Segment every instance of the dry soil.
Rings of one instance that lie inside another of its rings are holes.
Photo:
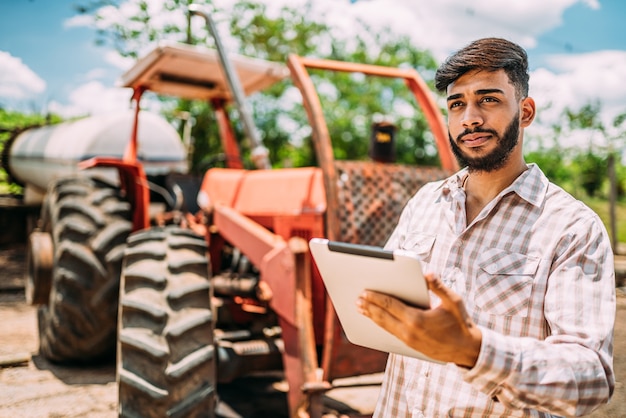
[[[25,264],[25,254],[23,246],[0,248],[0,418],[50,418],[73,417],[106,418],[117,417],[117,389],[114,364],[107,364],[97,367],[62,367],[50,363],[38,355],[36,309],[25,302],[23,281]],[[262,376],[218,387],[221,401],[220,410],[224,417],[257,418],[279,418],[286,417],[285,383],[277,376]],[[379,390],[380,374],[361,377],[360,383],[370,384],[359,388],[335,389],[327,394],[325,402],[327,417],[355,417],[371,414]],[[626,297],[619,287],[614,363],[617,383],[612,401],[590,416],[595,418],[626,417],[626,318]]]

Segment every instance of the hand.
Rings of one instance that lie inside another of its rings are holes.
[[[458,365],[470,368],[474,366],[479,354],[482,337],[481,331],[473,322],[467,313],[461,297],[443,284],[439,277],[433,274],[425,275],[430,290],[441,299],[441,304],[433,309],[423,309],[409,306],[398,299],[382,293],[366,290],[357,301],[357,306],[361,314],[366,316],[411,347],[433,359],[445,362],[452,362]]]

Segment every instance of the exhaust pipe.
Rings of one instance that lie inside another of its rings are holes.
[[[270,169],[269,156],[269,152],[262,144],[248,108],[240,81],[227,55],[227,53],[222,43],[215,24],[210,14],[203,11],[199,5],[195,4],[191,4],[188,9],[190,14],[200,16],[205,19],[208,31],[214,39],[221,64],[226,76],[229,86],[234,97],[236,106],[243,123],[244,130],[246,135],[253,145],[252,158],[255,165],[258,169]]]

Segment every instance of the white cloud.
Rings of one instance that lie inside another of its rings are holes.
[[[408,35],[416,46],[431,51],[437,60],[441,61],[451,53],[474,39],[487,36],[502,36],[519,43],[531,52],[536,45],[539,36],[561,24],[564,12],[575,4],[581,4],[593,11],[601,7],[599,0],[527,0],[520,2],[485,0],[466,1],[462,0],[361,0],[351,4],[348,0],[317,0],[311,3],[304,0],[260,0],[266,5],[268,15],[276,15],[284,5],[297,8],[311,7],[309,12],[336,28],[333,35],[354,39],[356,20],[364,21],[375,30],[387,28],[393,32]],[[626,51],[600,51],[587,54],[556,55],[545,60],[547,67],[535,69],[531,75],[531,93],[536,100],[540,109],[539,124],[549,125],[556,122],[566,106],[576,109],[592,100],[600,100],[607,118],[626,109],[626,85],[622,82],[626,77]],[[94,82],[77,86],[67,105],[52,104],[65,112],[94,113],[120,105],[120,90]],[[128,23],[128,17],[137,13],[137,0],[125,0],[118,9],[110,6],[101,9],[102,20],[95,22],[91,16],[78,16],[65,21],[65,27],[85,26],[102,28],[113,23]],[[180,9],[169,13],[160,13],[154,23],[162,25],[174,23],[184,27],[185,11]],[[111,49],[106,55],[106,61],[120,70],[120,74],[134,64],[133,59],[123,58]],[[236,46],[228,35],[225,13],[214,16],[226,47],[231,49]],[[232,0],[214,0],[215,7],[226,10],[233,5]],[[194,31],[205,30],[205,23],[199,17],[192,21]],[[165,0],[148,0],[149,9],[160,10]],[[38,83],[24,82],[23,86],[30,88],[36,87]],[[125,106],[130,93],[124,93],[121,102]],[[98,78],[101,74],[96,71],[86,80]],[[46,87],[39,78],[39,93]],[[144,54],[151,47],[144,42]],[[5,85],[0,79],[0,88]]]
[[[615,116],[626,111],[626,86],[623,81],[626,77],[626,51],[604,51],[573,55],[554,55],[549,57],[547,61],[552,69],[538,69],[531,74],[531,93],[540,108],[550,104],[551,108],[544,111],[544,121],[548,123],[556,122],[561,111],[567,107],[573,110],[577,110],[587,103],[600,102],[605,125],[609,126]]]
[[[106,77],[108,70],[101,68],[95,68],[87,72],[84,76],[84,78],[88,80],[97,80]]]
[[[514,2],[507,1],[477,0],[470,2],[463,0],[440,0],[436,1],[424,0],[372,0],[368,1],[360,0],[353,5],[354,13],[363,19],[367,19],[376,27],[388,27],[397,32],[409,35],[417,47],[430,50],[438,60],[442,60],[453,51],[460,48],[475,39],[488,36],[495,36],[508,38],[527,48],[533,48],[536,44],[539,35],[561,24],[563,12],[574,4],[581,2],[592,8],[598,8],[597,0],[529,0]]]
[[[66,19],[63,23],[63,28],[86,27],[91,27],[95,25],[95,20],[93,16],[85,14],[83,15],[76,15],[70,18]]]
[[[0,51],[0,100],[14,102],[33,99],[47,88],[45,81],[27,66],[23,63],[21,59],[13,56],[7,52]]]
[[[602,6],[598,0],[527,0],[520,2],[481,0],[470,2],[463,0],[396,0],[392,2],[387,0],[361,0],[354,4],[357,15],[363,19],[368,19],[373,26],[379,28],[388,27],[397,32],[409,35],[417,47],[431,51],[440,63],[451,53],[475,39],[490,36],[504,37],[520,44],[531,53],[540,35],[562,24],[563,14],[569,8],[578,3],[594,11]],[[586,104],[598,101],[601,106],[601,114],[605,127],[609,127],[617,114],[626,113],[626,51],[604,51],[581,54],[561,54],[545,57],[546,68],[538,68],[531,73],[531,95],[535,98],[539,111],[537,120],[529,130],[530,135],[551,135],[551,124],[560,123],[563,110],[567,107],[575,111]],[[573,132],[571,140],[561,146],[589,144],[589,133]],[[592,142],[602,145],[596,135]]]
[[[358,26],[353,23],[358,18],[377,30],[389,29],[395,33],[408,35],[416,46],[430,51],[440,63],[450,54],[475,39],[490,36],[504,37],[520,44],[530,52],[537,44],[540,35],[562,24],[564,11],[576,4],[581,4],[593,11],[601,7],[599,0],[527,0],[520,2],[481,0],[470,2],[463,0],[360,0],[352,4],[347,1],[318,0],[310,4],[315,15],[324,16],[326,23],[339,29],[334,33],[347,39],[353,37]],[[587,54],[554,55],[546,58],[547,68],[537,68],[531,75],[531,93],[538,103],[540,110],[540,123],[547,125],[557,122],[565,107],[575,110],[589,102],[600,100],[606,121],[616,114],[626,111],[626,85],[622,82],[626,77],[626,51],[599,51]],[[268,7],[269,13],[276,13],[286,1],[262,0]],[[305,4],[305,0],[292,0],[287,3],[295,8]]]
[[[337,28],[336,35],[349,39],[353,37],[358,26],[353,23],[357,19],[367,22],[372,28],[379,30],[388,29],[395,33],[408,35],[418,47],[431,51],[438,60],[442,60],[453,51],[462,47],[474,39],[490,36],[505,37],[529,49],[536,46],[538,36],[562,24],[563,13],[575,4],[582,4],[591,9],[597,9],[601,6],[598,0],[531,0],[519,1],[491,0],[475,0],[471,2],[463,0],[359,0],[353,3],[347,0],[318,0],[311,2],[304,0],[256,0],[267,5],[267,14],[271,16],[279,14],[280,8],[287,5],[294,8],[307,11],[311,15],[320,17],[329,25]],[[218,7],[228,8],[232,4],[232,0],[215,1]],[[163,0],[151,0],[159,3]]]
[[[115,67],[119,69],[124,71],[132,67],[136,60],[127,57],[123,57],[115,51],[111,50],[105,53],[105,61]]]
[[[559,55],[551,56],[548,60],[549,65],[566,78],[568,78],[576,94],[583,100],[593,100],[602,97],[607,105],[623,105],[626,94],[626,85],[624,81],[626,77],[626,51],[615,51],[606,50],[576,55]]]
[[[67,103],[61,103],[57,101],[53,101],[48,104],[48,111],[62,116],[66,118],[122,111],[125,109],[129,109],[134,106],[131,102],[132,92],[131,88],[110,87],[94,80],[81,85],[71,92]],[[141,103],[142,110],[147,110],[154,113],[159,113],[168,105],[161,102],[152,94],[148,92],[142,96]]]
[[[68,118],[93,114],[107,113],[115,111],[119,111],[130,107],[130,100],[132,93],[130,89],[114,88],[108,87],[97,81],[91,81],[76,88],[69,96],[69,104],[60,103],[56,101],[51,102],[48,107],[50,112],[56,113]]]

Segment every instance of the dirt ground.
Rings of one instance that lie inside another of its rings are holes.
[[[117,417],[117,388],[114,363],[95,367],[65,367],[52,364],[38,354],[38,342],[36,308],[27,304],[24,295],[24,283],[25,251],[23,247],[6,248],[0,247],[0,418],[110,418]],[[220,402],[218,412],[222,418],[287,418],[286,383],[278,376],[267,375],[243,379],[235,383],[218,386]],[[354,383],[366,385],[358,388],[339,388],[329,391],[324,400],[325,418],[355,418],[370,414],[374,408],[381,378],[380,374],[344,379],[338,383],[349,384]]]
[[[31,418],[58,418],[73,417],[108,418],[117,417],[117,389],[114,364],[107,364],[97,367],[72,368],[53,365],[38,355],[36,309],[25,302],[23,287],[25,252],[22,246],[0,249],[0,418],[26,417]],[[220,386],[218,391],[221,399],[220,410],[224,418],[286,418],[286,408],[285,383],[277,376],[263,376],[243,380],[233,384]],[[325,398],[325,409],[330,417],[355,417],[371,414],[378,394],[381,375],[371,375],[361,378],[360,383],[369,383],[364,387],[335,389],[329,392]],[[617,384],[612,401],[590,416],[596,418],[626,417],[626,314],[626,294],[618,287],[618,304],[614,362]]]

